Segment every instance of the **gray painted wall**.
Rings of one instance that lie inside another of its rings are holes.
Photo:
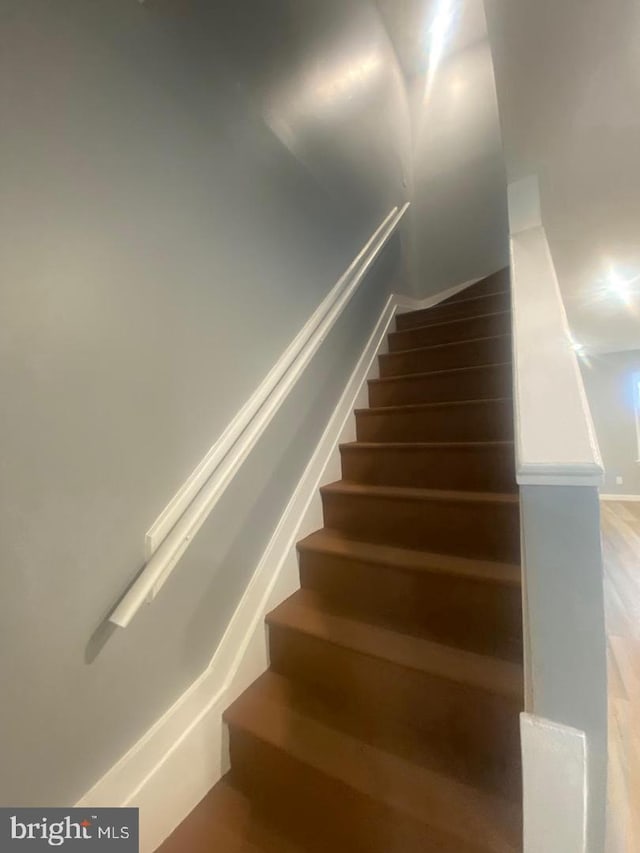
[[[599,504],[597,487],[520,486],[523,562],[526,567],[526,585],[529,680],[532,691],[530,711],[538,716],[584,731],[587,737],[588,813],[588,853],[600,853],[604,850],[607,777],[607,678]]]
[[[485,275],[509,265],[506,181],[492,59],[482,0],[377,0],[389,27],[407,81],[413,134],[412,206],[407,217],[408,268],[411,291],[420,297],[435,293],[450,285]]]
[[[640,495],[640,456],[636,423],[635,408],[638,404],[637,383],[640,378],[640,350],[592,355],[582,361],[582,373],[605,470],[605,481],[600,491],[607,494],[627,494]],[[616,482],[616,477],[622,477],[622,484]]]
[[[0,160],[2,164],[0,377],[4,413],[0,423],[0,680],[4,691],[0,709],[0,804],[72,804],[203,671],[372,328],[397,267],[399,248],[395,243],[352,303],[152,607],[144,610],[128,630],[105,636],[101,623],[143,563],[144,533],[298,331],[390,208],[401,201],[409,133],[404,88],[393,50],[375,9],[367,2],[192,2],[103,0],[6,0],[0,9]]]

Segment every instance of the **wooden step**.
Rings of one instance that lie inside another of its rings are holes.
[[[341,444],[342,474],[344,480],[365,484],[461,490],[512,492],[517,490],[515,471],[513,442],[459,442],[439,443],[395,442],[358,442]]]
[[[396,330],[401,331],[411,329],[429,324],[445,322],[456,319],[467,318],[510,310],[510,295],[508,291],[472,296],[447,303],[443,303],[424,309],[398,314],[396,318]]]
[[[511,703],[520,704],[522,700],[522,667],[518,664],[444,645],[420,637],[391,630],[377,624],[349,617],[331,610],[324,599],[311,591],[300,589],[267,615],[266,620],[269,627],[295,631],[355,653],[365,655],[381,663],[387,664],[430,678],[437,678],[464,689],[478,691],[478,698],[497,695],[507,706]],[[283,672],[275,662],[274,670]],[[304,679],[304,670],[297,674]],[[470,709],[471,714],[476,714],[476,709]]]
[[[449,343],[379,355],[380,377],[387,377],[484,364],[507,362],[511,361],[511,335],[501,335],[492,337]]]
[[[359,441],[378,442],[490,441],[509,440],[513,439],[513,402],[510,395],[500,399],[474,400],[386,407],[356,410],[356,433]]]
[[[510,562],[519,562],[519,505],[517,495],[460,491],[448,491],[363,485],[340,481],[321,488],[325,526],[340,531],[355,539],[469,557]]]
[[[452,302],[466,299],[473,296],[477,296],[510,290],[510,272],[509,268],[505,268],[490,275],[471,285],[454,295],[444,300],[438,304],[448,304]]]
[[[272,812],[300,825],[313,825],[317,840],[331,850],[336,840],[346,849],[370,853],[441,851],[445,853],[512,853],[518,849],[520,827],[516,810],[507,803],[373,746],[306,715],[290,693],[275,694],[263,676],[227,711],[225,718],[229,726],[232,774],[235,784],[270,808]]]
[[[517,803],[521,796],[521,771],[519,758],[516,751],[512,765],[506,772],[491,767],[492,762],[476,766],[456,754],[456,749],[444,739],[427,736],[416,727],[404,725],[401,721],[377,712],[377,706],[348,708],[340,695],[333,691],[296,679],[290,679],[270,669],[261,678],[263,691],[276,701],[293,701],[301,714],[380,749],[492,795]]]
[[[162,847],[163,853],[219,851],[243,853],[519,853],[522,849],[519,717],[523,704],[519,505],[514,473],[509,272],[503,269],[431,308],[399,316],[380,364],[381,378],[369,382],[370,409],[356,411],[357,440],[340,446],[344,479],[321,488],[325,527],[298,543],[301,588],[267,615],[270,668],[227,710],[231,770]]]
[[[387,732],[388,742],[406,737],[422,760],[459,779],[473,780],[488,790],[517,790],[519,767],[518,739],[519,719],[522,703],[522,667],[518,663],[479,654],[395,630],[333,610],[325,598],[301,589],[268,616],[271,669],[303,686],[329,705],[337,703],[355,724],[355,731]]]
[[[522,655],[520,567],[515,564],[476,560],[351,540],[338,532],[325,528],[312,534],[298,543],[301,587],[316,592],[329,602],[334,611],[350,614],[404,631],[480,653],[520,662]]]
[[[190,814],[158,849],[158,853],[211,853],[216,850],[222,853],[304,853],[311,848],[305,844],[304,848],[282,834],[270,823],[268,814],[260,814],[256,804],[238,789],[227,775],[209,792]],[[312,836],[312,830],[309,826],[307,835]],[[325,852],[317,848],[319,853]],[[300,841],[305,842],[304,836]]]
[[[388,335],[389,351],[393,352],[429,346],[437,344],[457,342],[486,337],[509,334],[511,330],[511,315],[509,310],[461,319],[451,320],[447,322],[431,323],[415,328],[393,332]]]
[[[491,399],[509,396],[512,392],[512,371],[510,363],[492,364],[369,380],[368,385],[370,406],[374,407],[475,399]]]

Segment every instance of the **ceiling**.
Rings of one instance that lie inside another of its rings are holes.
[[[514,3],[510,0],[486,0],[508,179],[512,181],[531,174],[539,175],[543,218],[574,338],[592,352],[640,349],[640,125],[640,5],[634,0],[608,0],[607,4],[577,0],[538,0],[534,3]]]
[[[452,55],[486,38],[487,33],[484,13],[481,0],[376,0],[396,50],[402,69],[408,79],[425,71],[428,52],[425,48],[430,27],[438,14],[450,14],[452,21],[444,55]]]

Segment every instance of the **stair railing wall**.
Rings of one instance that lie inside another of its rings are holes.
[[[546,853],[602,853],[606,796],[607,682],[598,487],[604,473],[554,265],[541,217],[537,179],[533,177],[509,185],[513,319],[513,343],[516,461],[517,478],[520,488],[525,644],[526,712],[522,718],[524,793],[524,849],[530,853],[544,849]]]
[[[408,202],[391,210],[253,394],[160,515],[146,535],[147,562],[110,614],[109,621],[117,627],[126,628],[141,607],[155,598],[249,454],[354,294],[400,222],[409,206]]]

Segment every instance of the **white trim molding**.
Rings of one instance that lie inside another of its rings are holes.
[[[153,600],[189,546],[191,542],[317,351],[402,219],[409,205],[408,201],[402,208],[394,207],[389,213],[249,399],[205,456],[147,533],[146,540],[147,563],[121,598],[109,617],[111,623],[122,628],[127,626],[144,603]]]
[[[585,732],[529,714],[523,713],[520,721],[523,768],[523,827],[524,853],[585,853],[587,841],[587,809],[588,787],[587,764],[587,741]]]
[[[640,494],[605,494],[601,493],[599,497],[601,501],[608,501],[631,502],[640,502]]]
[[[264,624],[266,614],[300,587],[296,546],[298,539],[323,526],[319,486],[340,478],[340,443],[355,439],[355,409],[367,406],[367,380],[378,376],[377,354],[386,351],[387,336],[394,318],[406,298],[394,294],[390,296],[311,458],[271,538],[206,670],[143,736],[76,804],[81,807],[134,806],[140,808],[141,853],[152,853],[228,770],[228,753],[222,715],[230,703],[254,680],[268,668],[267,636]],[[431,299],[433,305],[450,295],[449,290]]]
[[[396,295],[397,303],[397,314],[427,309],[459,293],[484,278],[484,276],[469,280],[451,287],[434,295],[420,299],[413,297],[400,294]]]

